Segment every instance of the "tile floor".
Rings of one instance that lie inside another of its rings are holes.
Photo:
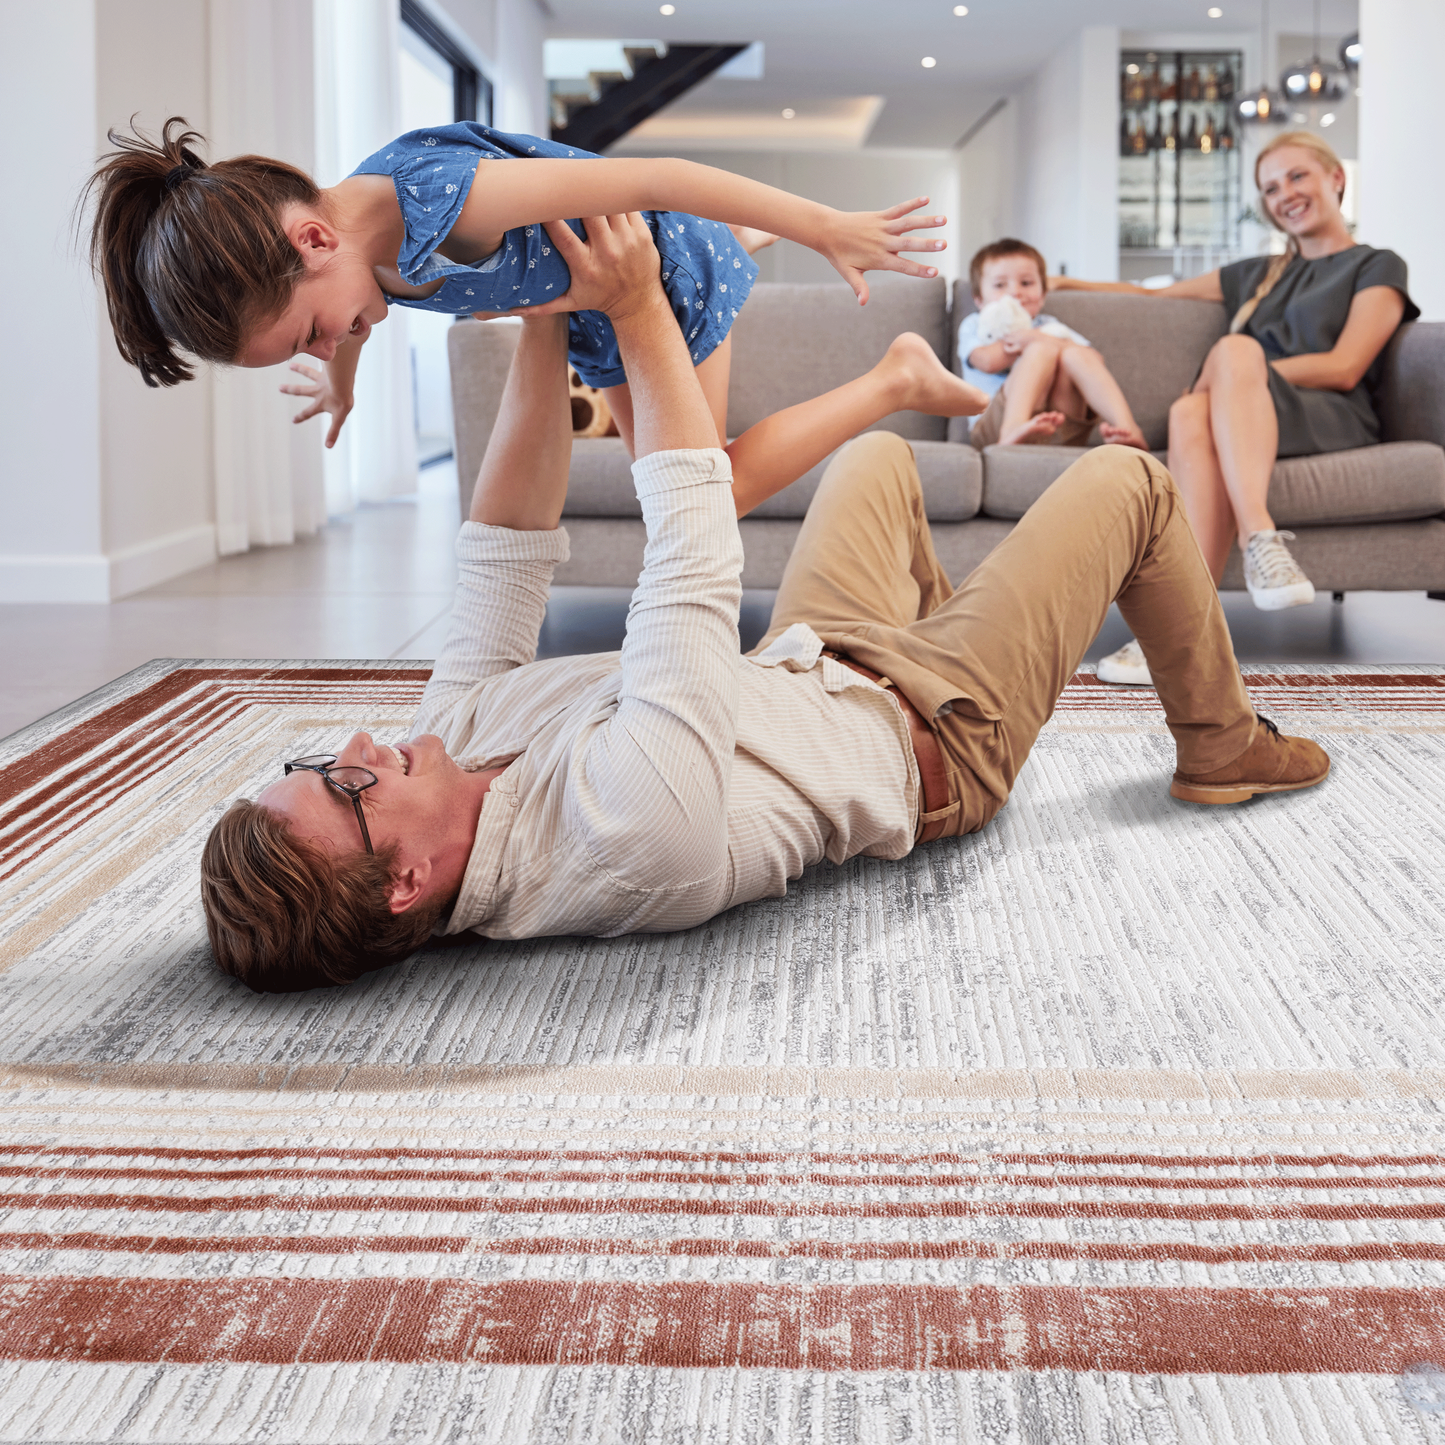
[[[0,675],[8,679],[0,701],[0,737],[155,657],[294,658],[433,658],[442,640],[455,576],[451,545],[457,524],[455,472],[450,461],[427,468],[419,494],[362,508],[294,546],[258,549],[214,563],[111,605],[0,604]],[[1333,661],[1445,663],[1445,605],[1419,594],[1356,593],[1339,606],[1322,596],[1312,607],[1271,614],[1258,612],[1244,594],[1225,594],[1225,604],[1241,661]],[[622,589],[558,588],[540,638],[542,656],[610,649],[620,645],[628,598]],[[745,647],[765,629],[771,593],[746,593],[742,621]],[[1123,642],[1128,630],[1112,613],[1087,657],[1093,661]]]

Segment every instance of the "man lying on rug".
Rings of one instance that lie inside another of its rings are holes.
[[[569,305],[604,311],[613,322],[635,402],[635,481],[649,538],[621,652],[534,661],[552,574],[569,547],[560,521],[571,460],[565,322],[556,315],[526,321],[457,551],[460,570],[451,628],[407,742],[392,746],[358,733],[336,755],[298,760],[254,802],[236,801],[213,830],[203,854],[202,895],[217,964],[257,990],[286,991],[346,982],[419,949],[437,926],[499,938],[688,929],[739,903],[785,894],[788,881],[822,859],[901,858],[917,843],[980,830],[1003,805],[1038,733],[1116,599],[1147,658],[1178,754],[1171,794],[1196,803],[1224,803],[1318,784],[1330,770],[1325,752],[1256,716],[1244,688],[1216,591],[1167,470],[1145,452],[1108,445],[1073,464],[956,592],[936,561],[910,446],[886,431],[859,436],[827,468],[785,572],[767,636],[745,659],[738,654],[741,549],[730,465],[659,279],[659,258],[639,217],[588,220],[588,243],[553,228],[572,275]],[[775,491],[860,428],[899,408],[975,412],[981,400],[921,345],[901,340],[868,376],[762,423],[758,443],[778,455]]]

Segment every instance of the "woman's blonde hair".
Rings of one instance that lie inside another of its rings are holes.
[[[1263,160],[1273,152],[1285,147],[1294,147],[1308,151],[1328,174],[1342,168],[1340,160],[1331,147],[1320,136],[1308,131],[1291,131],[1278,136],[1261,149],[1256,158],[1254,169],[1255,185],[1259,189],[1259,169]],[[1239,307],[1230,324],[1230,333],[1237,333],[1244,327],[1263,299],[1272,289],[1288,265],[1298,254],[1298,245],[1295,237],[1289,236],[1285,251],[1273,257],[1254,293]],[[1266,207],[1265,213],[1270,225],[1282,230]],[[1343,200],[1344,188],[1342,184],[1337,194],[1337,200]]]

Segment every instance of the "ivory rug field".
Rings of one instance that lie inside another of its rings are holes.
[[[409,664],[156,662],[0,745],[0,1440],[7,1442],[654,1442],[773,1445],[783,1442],[1445,1442],[1445,669],[1280,667],[1248,679],[1259,710],[1325,743],[1336,770],[1319,790],[1206,810],[1167,797],[1172,748],[1153,696],[1074,679],[1006,810],[981,836],[929,845],[898,865],[859,859],[685,934],[438,948],[347,990],[263,998],[211,973],[197,898],[197,855],[218,811],[274,776],[278,758],[325,749],[359,726],[400,736],[427,675]]]

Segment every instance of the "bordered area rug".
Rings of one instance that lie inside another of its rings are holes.
[[[1445,669],[1280,667],[1248,679],[1259,710],[1326,743],[1336,771],[1321,789],[1225,809],[1197,809],[1167,797],[1172,748],[1153,696],[1074,679],[1003,814],[980,836],[929,845],[898,865],[859,859],[685,934],[468,946],[429,952],[345,991],[262,998],[210,973],[196,889],[198,851],[218,811],[273,777],[278,758],[325,749],[358,725],[399,736],[427,675],[411,665],[154,663],[0,747],[0,1440],[175,1442],[895,1441],[1445,1441]]]

